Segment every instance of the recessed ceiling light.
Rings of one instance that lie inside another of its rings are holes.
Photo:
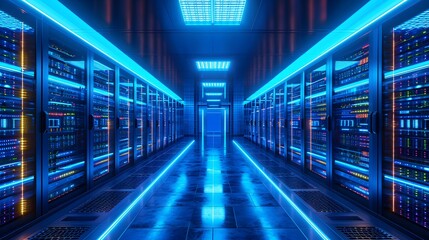
[[[196,65],[198,70],[201,71],[228,71],[230,66],[230,61],[196,61]]]
[[[246,3],[246,0],[179,0],[179,2],[184,20],[186,25],[240,25]]]

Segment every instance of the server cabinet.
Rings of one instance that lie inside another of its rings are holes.
[[[285,151],[285,146],[286,136],[285,131],[286,115],[285,100],[286,102],[285,95],[285,88],[283,83],[281,86],[276,88],[275,93],[275,109],[276,123],[275,127],[277,128],[276,137],[277,141],[276,142],[276,153],[281,156],[285,157],[286,156]]]
[[[355,200],[365,204],[369,204],[370,182],[370,135],[369,126],[370,92],[369,85],[370,81],[369,76],[369,62],[370,48],[368,36],[365,36],[353,45],[343,51],[338,55],[334,57],[334,71],[332,100],[334,124],[333,135],[333,178],[334,186],[340,190],[344,190],[348,194],[352,194]],[[372,94],[376,94],[373,90]]]
[[[309,70],[305,73],[305,118],[306,122],[305,133],[305,168],[311,172],[323,178],[327,177],[328,128],[329,120],[327,113],[327,79],[326,75],[327,69],[326,68],[326,64]]]
[[[136,161],[142,160],[146,156],[147,150],[146,144],[147,122],[146,123],[147,115],[147,87],[146,83],[144,83],[142,79],[136,78],[135,97],[135,125],[136,131],[134,132],[135,136],[135,157]]]
[[[275,107],[275,90],[271,91],[267,94],[267,111],[266,109],[267,117],[267,145],[268,149],[274,152],[275,150],[275,130],[276,132],[275,125],[275,113],[274,115]]]
[[[163,97],[163,93],[162,93],[157,90],[156,91],[156,102],[155,106],[156,118],[156,135],[155,133],[156,139],[156,149],[157,151],[161,149],[163,145],[163,141],[164,137],[163,132],[164,124],[163,126],[164,114]]]
[[[260,99],[261,108],[260,113],[261,117],[260,126],[260,143],[265,149],[267,146],[267,138],[268,118],[267,109],[268,107],[267,94],[263,94]]]
[[[91,116],[93,123],[93,143],[92,147],[93,157],[91,162],[92,166],[92,180],[97,183],[104,179],[113,175],[115,171],[115,131],[116,127],[115,114],[115,67],[100,57],[96,56],[95,55],[93,65],[93,90],[92,95],[93,115]]]
[[[119,168],[122,168],[132,163],[133,159],[133,131],[134,126],[132,119],[133,119],[134,111],[133,105],[134,101],[133,91],[134,89],[134,77],[121,70],[119,74],[119,85],[118,108],[118,117],[117,121],[119,122],[118,127],[118,154]]]
[[[154,152],[155,148],[155,135],[156,117],[155,113],[156,99],[156,91],[152,87],[148,86],[148,103],[147,108],[148,106],[147,117],[148,124],[147,125],[148,129],[147,134],[147,144],[148,154]]]
[[[256,100],[252,101],[252,120],[253,118],[252,141],[255,143],[259,143],[259,126],[260,122],[259,107],[259,102],[256,98]]]
[[[383,100],[383,114],[384,118],[383,129],[383,176],[383,211],[389,218],[397,220],[401,225],[408,225],[427,238],[429,237],[428,231],[429,225],[429,98],[429,11],[426,3],[425,8],[417,8],[413,13],[396,19],[385,26],[384,57],[384,78],[382,92]]]
[[[169,111],[168,98],[169,97],[164,94],[162,94],[162,103],[161,101],[162,107],[162,130],[161,128],[162,134],[162,140],[161,147],[165,147],[167,145],[168,141],[169,134],[168,131],[168,116],[169,118],[168,111]]]
[[[174,101],[170,98],[168,96],[168,117],[167,121],[168,131],[168,138],[167,143],[168,145],[172,143],[174,141],[173,132],[173,107]]]
[[[172,134],[173,142],[176,142],[177,140],[177,102],[176,100],[172,100]]]
[[[286,83],[286,98],[287,104],[286,109],[287,111],[286,116],[288,121],[287,136],[287,160],[302,167],[302,133],[301,98],[301,77],[295,77]]]
[[[86,60],[86,52],[82,46],[73,43],[72,39],[65,38],[55,30],[50,28],[46,31],[49,39],[45,39],[43,53],[47,63],[46,75],[43,79],[43,98],[42,129],[46,143],[43,147],[44,154],[42,166],[43,170],[43,204],[45,204],[45,210],[65,201],[71,196],[85,190],[87,180],[86,176],[87,172],[86,137],[87,130],[86,125],[87,106],[86,101],[87,95]]]
[[[36,210],[36,204],[35,200],[36,192],[35,176],[36,168],[35,162],[36,150],[36,113],[35,109],[36,105],[36,37],[35,20],[18,9],[1,4],[0,9],[0,96],[0,198],[0,232],[10,231],[6,228],[29,220],[35,216]]]

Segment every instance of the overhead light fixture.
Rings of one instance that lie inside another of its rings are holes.
[[[394,28],[395,31],[402,31],[413,30],[419,28],[424,28],[424,29],[428,27],[429,15],[429,10],[427,10],[416,16],[404,23]]]
[[[223,82],[204,82],[202,83],[203,87],[208,88],[221,88],[225,87],[225,83]]]
[[[207,99],[207,102],[220,102],[220,99]]]
[[[6,13],[2,11],[0,11],[0,27],[2,28],[6,28],[11,30],[16,31],[33,32],[33,28],[27,25]]]
[[[222,96],[223,93],[219,92],[209,92],[204,95],[208,96]]]
[[[228,71],[230,66],[230,61],[196,61],[196,65],[198,70],[201,71]]]
[[[246,0],[179,0],[179,2],[183,17],[186,25],[240,25],[246,3]]]

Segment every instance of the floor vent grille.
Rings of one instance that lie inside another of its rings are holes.
[[[349,239],[368,240],[381,240],[394,239],[393,236],[387,233],[381,229],[376,227],[370,227],[372,226],[364,227],[344,226],[335,227]]]
[[[112,187],[112,189],[135,189],[149,177],[146,176],[139,176],[141,177],[134,176],[130,176]]]
[[[79,240],[89,229],[89,227],[47,227],[33,236],[28,239],[31,240],[54,240],[58,239],[65,240]]]
[[[100,194],[100,195],[93,199],[87,202],[73,210],[73,212],[84,213],[93,213],[108,212],[111,210],[131,192],[128,191],[107,191]]]
[[[328,212],[333,213],[346,212],[350,212],[350,210],[342,206],[332,199],[321,192],[317,191],[297,191],[295,193],[314,209],[318,212]]]

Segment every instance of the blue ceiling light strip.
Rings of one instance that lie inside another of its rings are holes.
[[[177,101],[183,100],[152,75],[133,60],[91,27],[85,22],[58,1],[56,0],[21,0],[19,1],[13,1],[19,5],[23,5],[23,7],[30,7],[82,41],[109,58],[124,69],[134,74],[138,77],[144,80],[155,88],[165,93]]]
[[[207,102],[220,102],[220,99],[207,99]]]
[[[198,71],[228,71],[230,66],[230,61],[196,61],[196,64]]]
[[[243,15],[246,3],[246,0],[179,0],[179,3],[183,18],[186,25],[240,25]]]
[[[204,94],[207,96],[221,96],[224,94],[221,92],[208,92]]]
[[[307,51],[261,88],[246,99],[245,103],[246,103],[255,99],[264,93],[274,88],[297,74],[312,64],[326,56],[329,53],[350,39],[356,36],[366,30],[375,23],[399,8],[404,7],[409,3],[411,4],[417,2],[418,0],[374,0],[370,1],[344,22]]]
[[[202,83],[203,87],[208,88],[221,88],[225,87],[225,83],[223,82],[204,82]]]
[[[123,218],[125,218],[130,211],[134,208],[151,189],[167,171],[171,168],[184,153],[194,144],[195,140],[192,141],[192,142],[187,145],[173,161],[157,176],[133,202],[123,211],[119,217],[115,219],[112,224],[108,227],[98,239],[99,240],[106,239],[114,228],[121,222]]]
[[[310,218],[310,217],[305,214],[280,188],[259,166],[256,163],[246,152],[234,139],[233,142],[234,144],[241,152],[252,164],[265,178],[274,188],[290,205],[303,219],[322,239],[326,240],[330,239]]]

